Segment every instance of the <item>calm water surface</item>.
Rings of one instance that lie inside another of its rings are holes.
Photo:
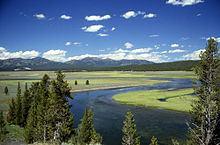
[[[148,107],[138,107],[127,105],[123,105],[116,102],[112,100],[112,96],[119,93],[123,93],[131,91],[143,90],[162,89],[174,89],[187,88],[192,87],[192,81],[188,79],[167,79],[172,82],[158,84],[150,86],[146,86],[134,87],[120,89],[102,90],[83,92],[76,93],[72,93],[74,99],[69,101],[72,106],[71,110],[74,114],[74,118],[75,128],[80,122],[80,120],[86,107],[91,107],[94,112],[94,121],[96,130],[103,136],[103,143],[106,145],[121,145],[121,137],[122,135],[121,130],[123,123],[125,113],[129,110],[133,112],[136,121],[138,132],[141,136],[141,141],[143,145],[149,143],[151,137],[154,136],[158,137],[160,144],[165,145],[170,145],[170,138],[175,138],[181,140],[186,139],[187,128],[186,123],[189,119],[189,114],[180,112],[158,109]]]

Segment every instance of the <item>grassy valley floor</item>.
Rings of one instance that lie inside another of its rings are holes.
[[[196,99],[196,98],[193,94],[193,89],[189,88],[191,89],[170,90],[172,91],[164,90],[153,90],[139,91],[124,93],[113,96],[113,100],[114,100],[120,103],[125,104],[140,106],[151,107],[161,108],[163,109],[174,110],[178,111],[189,112],[189,111],[191,108],[192,101]]]
[[[109,71],[100,71],[96,72],[65,72],[66,78],[72,89],[71,91],[74,92],[103,89],[117,88],[146,85],[153,85],[158,83],[167,82],[166,80],[158,80],[152,78],[194,78],[193,72],[179,71],[159,71],[153,72],[155,71],[141,72],[129,72]],[[16,96],[17,87],[17,83],[20,82],[23,92],[25,83],[28,83],[29,87],[32,82],[40,81],[44,74],[48,74],[52,78],[56,77],[54,71],[14,71],[10,72],[0,72],[0,110],[6,111],[8,108],[8,104],[11,98]],[[8,96],[4,94],[4,89],[6,85],[9,90]],[[86,80],[89,80],[90,84],[89,85],[85,85]],[[76,79],[79,85],[74,85]]]

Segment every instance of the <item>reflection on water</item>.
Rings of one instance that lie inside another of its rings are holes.
[[[85,107],[91,107],[93,110],[95,115],[94,118],[95,127],[99,133],[103,136],[103,140],[105,145],[121,145],[121,131],[122,125],[124,118],[124,114],[129,110],[133,112],[136,121],[138,132],[141,136],[142,144],[148,144],[152,136],[158,137],[160,144],[170,144],[171,138],[182,140],[186,139],[186,135],[187,131],[186,121],[189,120],[189,114],[185,113],[159,109],[151,108],[138,107],[126,105],[122,105],[112,100],[112,96],[118,93],[122,93],[130,91],[144,90],[159,89],[174,89],[187,88],[192,87],[192,82],[188,79],[168,79],[172,82],[158,84],[151,86],[144,86],[119,89],[103,90],[93,91],[74,93],[74,99],[69,101],[72,106],[71,110],[74,115],[75,128],[81,120]]]

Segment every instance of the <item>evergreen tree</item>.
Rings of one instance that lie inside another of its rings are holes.
[[[86,79],[86,85],[89,85],[90,84],[88,79],[87,81]]]
[[[191,139],[192,144],[197,145],[195,144],[202,145],[210,145],[213,141],[215,137],[215,132],[217,124],[217,119],[219,108],[218,104],[219,96],[219,87],[217,87],[216,82],[217,75],[216,70],[219,64],[218,59],[217,61],[216,56],[218,53],[217,43],[214,38],[209,38],[207,46],[205,52],[201,53],[200,57],[201,59],[200,63],[196,69],[196,73],[198,77],[199,87],[195,88],[195,92],[199,99],[195,101],[192,106],[193,107],[191,112],[192,116],[192,126],[193,127],[189,126],[190,129]],[[216,144],[220,142],[218,142],[213,143]]]
[[[39,102],[37,108],[37,121],[38,119],[36,130],[37,128],[37,132],[38,140],[40,140],[44,142],[46,142],[47,138],[48,131],[47,127],[48,119],[48,109],[49,101],[48,103],[49,94],[49,90],[50,80],[49,76],[45,74],[42,79],[40,83],[39,90]]]
[[[7,96],[8,94],[8,87],[6,86],[4,90],[4,92]]]
[[[20,126],[22,125],[22,104],[21,91],[20,82],[18,82],[17,94],[16,101],[16,124]]]
[[[84,113],[83,117],[77,131],[77,144],[81,145],[90,144],[97,144],[102,142],[102,138],[96,131],[94,127],[93,118],[93,113],[91,109],[86,108],[85,112]]]
[[[28,114],[27,121],[25,128],[24,134],[25,140],[28,143],[32,143],[36,141],[38,137],[36,132],[37,132],[36,128],[38,120],[37,122],[37,110],[38,112],[37,108],[39,100],[39,88],[40,84],[38,81],[37,83],[33,83],[30,89],[31,103],[31,107]]]
[[[9,106],[9,110],[7,116],[7,122],[11,124],[16,124],[16,105],[14,99],[12,98],[10,103]]]
[[[151,141],[150,145],[158,145],[158,142],[157,138],[153,136],[151,139]]]
[[[76,79],[75,81],[75,85],[78,85],[78,83]]]
[[[125,145],[140,145],[140,138],[137,133],[135,121],[133,114],[131,112],[127,112],[125,116],[124,125],[122,129],[123,135],[122,140],[122,144]]]
[[[0,141],[1,143],[4,139],[7,132],[6,129],[5,125],[6,125],[4,118],[3,113],[4,112],[0,111]]]
[[[48,118],[48,136],[56,141],[60,142],[67,141],[71,136],[73,132],[73,117],[71,112],[70,111],[70,106],[67,100],[67,97],[71,98],[70,97],[70,88],[68,85],[67,81],[64,81],[64,77],[65,77],[60,71],[59,73],[58,71],[56,80],[51,81],[51,88],[49,97]]]
[[[171,140],[173,145],[180,145],[178,141],[175,139],[173,139]]]
[[[30,93],[27,86],[27,83],[25,83],[25,89],[22,99],[22,122],[21,126],[24,127],[26,125],[26,121],[28,116],[28,112],[31,106],[30,105]]]

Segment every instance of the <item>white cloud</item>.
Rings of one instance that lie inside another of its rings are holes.
[[[6,49],[4,47],[0,47],[0,58],[1,60],[13,58],[18,58],[29,59],[34,58],[39,56],[40,54],[39,52],[34,50],[26,51],[22,51],[10,52]]]
[[[124,44],[125,48],[129,49],[134,47],[134,45],[132,43],[128,42],[127,42]]]
[[[113,27],[112,26],[111,31],[113,31],[117,28]]]
[[[138,12],[133,11],[129,11],[125,13],[121,16],[124,17],[126,19],[128,19],[132,17],[137,17],[135,16],[142,15],[143,17],[144,18],[152,18],[157,17],[157,15],[153,13],[148,13],[141,11],[136,11]]]
[[[153,34],[151,35],[148,36],[152,38],[155,37],[159,37],[159,35],[155,34]]]
[[[88,57],[96,57],[104,59],[109,59],[118,60],[127,59],[131,60],[134,59],[143,60],[147,60],[155,62],[162,62],[166,61],[164,59],[168,56],[160,54],[156,52],[152,52],[153,49],[151,48],[139,48],[131,50],[125,49],[121,49],[121,48],[119,49],[109,53],[103,54],[93,55],[95,54],[88,54],[76,56],[70,57],[69,56],[68,60],[76,59],[79,60]]]
[[[195,5],[196,4],[205,2],[202,0],[169,0],[165,2],[168,4],[176,5],[180,5],[184,7],[185,6]]]
[[[216,38],[216,40],[219,44],[220,42],[220,37]]]
[[[60,18],[66,20],[68,20],[72,18],[73,17],[63,14],[65,15],[61,15]]]
[[[109,34],[103,33],[99,33],[96,35],[103,37],[109,36]]]
[[[203,14],[199,13],[195,15],[198,17],[202,15]]]
[[[68,42],[65,43],[65,46],[70,46],[72,43],[68,41]]]
[[[179,47],[179,44],[173,43],[175,44],[171,44],[170,47],[175,48]]]
[[[201,52],[206,51],[204,49],[200,49],[198,50],[197,50],[191,53],[184,55],[183,58],[185,58],[187,60],[199,60],[200,59],[199,56]]]
[[[132,50],[131,49],[130,53],[136,53],[134,54],[139,53],[147,53],[151,51],[153,49],[151,48],[140,48]]]
[[[87,16],[84,18],[88,21],[98,21],[110,19],[112,17],[109,15],[100,16],[96,15],[91,15],[93,16]]]
[[[46,19],[46,17],[43,13],[39,13],[32,16],[36,17],[38,20]]]
[[[132,11],[129,11],[125,13],[121,16],[124,17],[126,19],[128,19],[132,17],[136,17],[138,14],[136,12]]]
[[[56,50],[50,50],[43,53],[42,57],[53,61],[63,62],[66,61],[65,54],[66,56],[66,51],[58,49]]]
[[[153,13],[147,13],[149,14],[144,14],[144,17],[142,18],[152,18],[157,17],[157,15]]]
[[[182,53],[186,51],[182,49],[175,49],[173,50],[169,50],[168,53]]]
[[[82,43],[80,42],[73,42],[73,45],[80,45]]]
[[[86,32],[96,32],[105,27],[102,25],[92,25],[87,27],[85,27],[87,26],[80,28]]]
[[[182,53],[186,51],[182,49],[175,49],[173,50],[163,51],[159,54],[169,54],[167,53],[171,54],[176,53]]]

